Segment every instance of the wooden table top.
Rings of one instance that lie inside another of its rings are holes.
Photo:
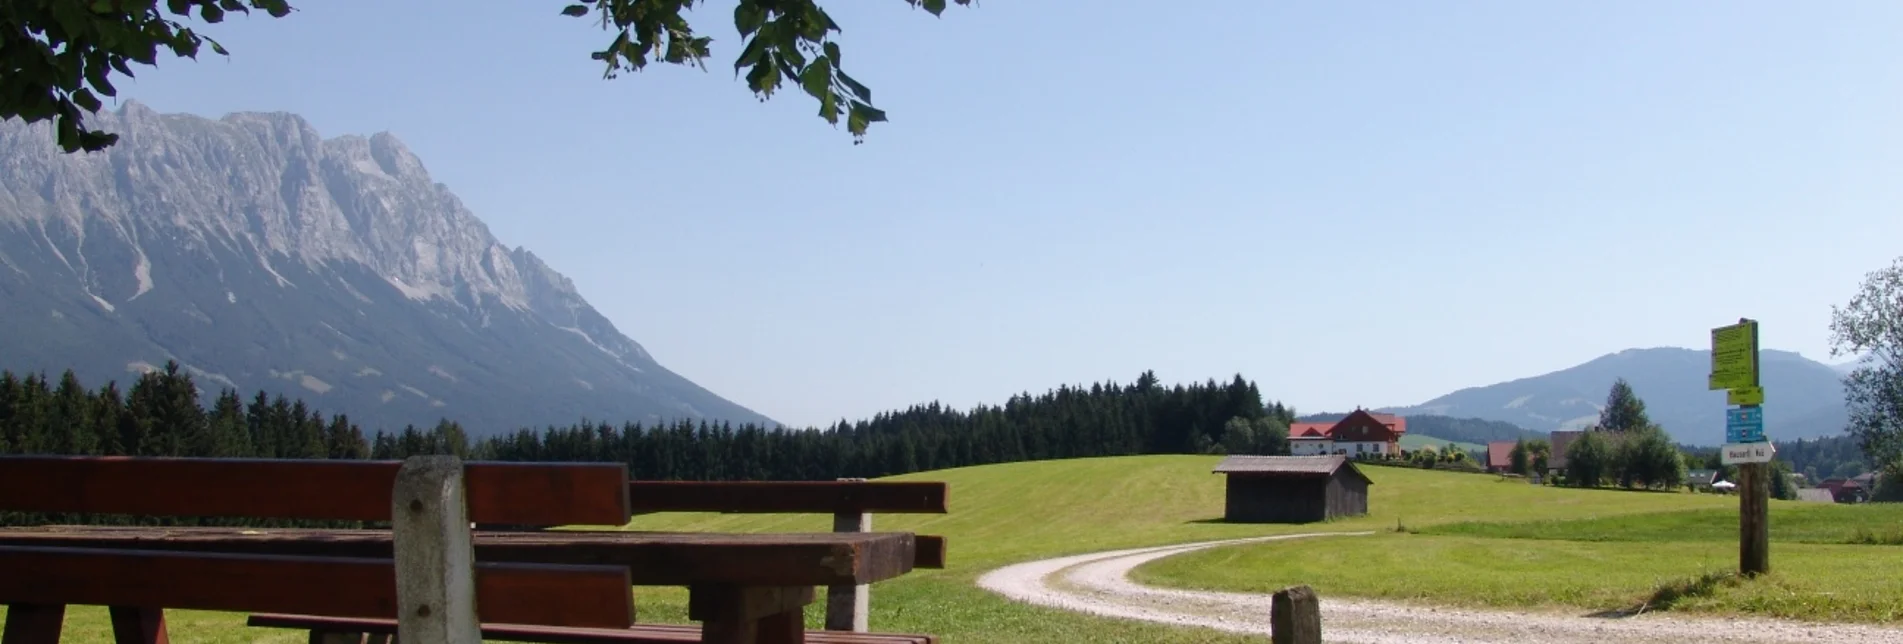
[[[552,530],[531,532],[475,531],[472,538],[477,561],[627,565],[634,585],[733,584],[763,586],[818,586],[863,584],[889,579],[911,571],[917,545],[913,533],[893,532],[845,533],[728,533]],[[0,527],[0,545],[57,547],[130,548],[206,552],[386,558],[393,556],[389,530],[85,526]]]

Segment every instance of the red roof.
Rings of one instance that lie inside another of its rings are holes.
[[[1494,441],[1487,444],[1487,453],[1488,467],[1507,468],[1511,467],[1511,452],[1518,443],[1517,441]]]
[[[1291,424],[1289,434],[1290,438],[1324,439],[1334,439],[1338,428],[1356,428],[1354,439],[1363,441],[1376,440],[1394,440],[1406,432],[1405,418],[1397,415],[1368,412],[1364,410],[1357,410],[1339,421],[1327,422],[1299,422]],[[1387,430],[1383,432],[1372,431],[1377,424]],[[1377,434],[1392,434],[1384,438]]]
[[[1334,425],[1332,422],[1308,422],[1306,423],[1294,423],[1290,426],[1289,435],[1293,438],[1325,438],[1329,436]]]

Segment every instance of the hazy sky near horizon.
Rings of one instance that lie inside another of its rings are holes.
[[[135,69],[120,93],[166,112],[291,111],[328,136],[393,132],[509,246],[524,245],[570,277],[597,308],[664,364],[713,391],[788,424],[814,425],[935,399],[961,407],[1067,383],[1130,381],[1147,368],[1167,382],[1244,377],[1304,412],[1418,403],[1455,389],[1544,373],[1629,347],[1706,346],[1710,327],[1757,317],[1765,345],[1826,360],[1829,306],[1847,301],[1863,275],[1903,254],[1903,3],[1363,2],[1070,3],[993,0],[933,17],[896,0],[830,0],[847,71],[870,86],[892,121],[875,125],[863,146],[816,117],[815,102],[794,87],[762,104],[730,70],[739,48],[728,1],[698,9],[695,27],[716,38],[707,71],[659,65],[609,82],[588,54],[611,39],[594,22],[557,15],[564,2],[301,2],[290,18],[240,17],[202,29],[233,52]]]

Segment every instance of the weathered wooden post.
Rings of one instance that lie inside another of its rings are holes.
[[[406,644],[478,644],[481,640],[476,612],[472,538],[467,517],[462,460],[453,456],[418,456],[407,459],[399,470],[393,488],[391,520],[398,602],[398,640]]]
[[[1764,399],[1759,366],[1759,327],[1755,320],[1741,318],[1737,324],[1712,329],[1712,366],[1708,385],[1711,390],[1727,389],[1726,444],[1721,447],[1721,463],[1738,466],[1740,505],[1740,574],[1747,577],[1769,572],[1768,503],[1770,478],[1773,474],[1769,463],[1776,451],[1764,434],[1762,407]]]
[[[830,586],[827,591],[825,629],[833,631],[869,632],[869,584]],[[871,514],[866,512],[840,512],[835,514],[833,532],[871,532]],[[839,478],[843,482],[865,482],[864,478]]]
[[[1321,644],[1321,622],[1318,596],[1308,585],[1297,585],[1273,593],[1271,607],[1271,637],[1273,644]]]

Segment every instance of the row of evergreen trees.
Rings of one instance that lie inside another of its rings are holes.
[[[221,390],[209,409],[201,407],[198,385],[174,363],[140,376],[122,393],[114,381],[90,391],[69,370],[54,384],[43,375],[0,372],[0,453],[356,459],[399,459],[418,454],[449,453],[480,460],[625,462],[635,478],[654,480],[827,480],[840,477],[875,477],[944,468],[1031,460],[1160,453],[1287,453],[1287,428],[1296,413],[1280,403],[1265,404],[1258,388],[1238,375],[1231,382],[1163,386],[1153,372],[1144,372],[1133,384],[1099,383],[1087,388],[1064,386],[1037,396],[1020,393],[1001,405],[959,410],[932,403],[822,428],[771,430],[760,426],[685,420],[660,425],[593,423],[519,431],[473,440],[459,424],[445,419],[433,427],[367,432],[343,413],[328,416],[300,401],[258,392],[247,404],[234,389]]]

